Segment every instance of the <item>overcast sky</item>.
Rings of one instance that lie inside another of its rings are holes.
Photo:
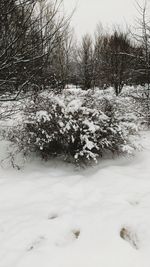
[[[95,29],[98,22],[100,22],[105,26],[111,27],[111,25],[116,24],[120,24],[125,26],[126,23],[134,24],[134,20],[137,15],[135,0],[64,0],[65,9],[70,12],[76,6],[76,10],[72,20],[72,23],[75,29],[76,35],[80,38],[82,34],[86,33],[87,32],[93,33]]]

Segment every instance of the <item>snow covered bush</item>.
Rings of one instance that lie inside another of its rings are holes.
[[[135,123],[135,117],[129,112],[127,115],[127,100],[123,105],[119,98],[110,97],[104,97],[96,95],[90,90],[86,95],[81,93],[81,97],[77,96],[77,97],[72,93],[67,95],[64,93],[58,96],[54,95],[42,94],[37,97],[36,101],[30,102],[24,110],[24,116],[22,125],[16,129],[15,135],[13,134],[15,141],[17,141],[23,149],[39,152],[43,158],[47,158],[50,156],[56,156],[60,155],[69,160],[80,163],[80,162],[95,161],[107,151],[116,152],[127,152],[131,153],[133,149],[133,145],[130,141],[130,136],[135,134],[137,130],[137,127]]]
[[[143,129],[148,128],[149,128],[150,124],[150,96],[147,83],[146,85],[140,86],[142,85],[134,86],[125,86],[121,94],[121,97],[128,97],[133,100],[132,101],[134,104],[134,111],[136,111],[136,114],[140,121],[143,126]]]

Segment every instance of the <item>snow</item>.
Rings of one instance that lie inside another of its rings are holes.
[[[38,111],[37,113],[36,111],[36,116],[38,121],[39,121],[43,119],[44,122],[49,121],[50,121],[49,114],[45,111]]]
[[[98,130],[99,130],[99,126],[97,126],[94,124],[95,123],[91,121],[91,122],[87,119],[86,118],[83,122],[84,125],[88,126],[89,132],[90,130],[93,134],[94,133]],[[100,117],[101,119],[101,116]],[[106,116],[105,115],[105,117],[106,117]]]
[[[104,159],[97,166],[86,169],[80,169],[54,161],[46,162],[40,161],[40,159],[28,160],[23,168],[19,171],[2,165],[0,168],[0,267],[7,267],[85,267],[149,267],[150,243],[150,149],[150,132],[145,132],[142,139],[143,150],[137,153],[135,157],[112,159]],[[8,142],[1,141],[0,159],[6,156],[10,147]],[[120,237],[124,234],[126,240]]]
[[[72,100],[68,105],[67,108],[67,112],[72,112],[72,113],[76,111],[78,111],[79,107],[80,109],[82,105],[83,104],[81,100],[82,99],[76,99]]]

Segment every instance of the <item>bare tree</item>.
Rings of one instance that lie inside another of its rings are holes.
[[[89,36],[91,35],[86,34],[82,39],[82,43],[78,50],[77,51],[76,59],[77,63],[78,77],[79,82],[82,88],[86,90],[92,87],[93,87],[93,45],[92,38]]]
[[[128,34],[122,32],[118,29],[111,34],[112,35],[106,34],[97,36],[95,44],[95,61],[94,59],[95,65],[96,81],[97,85],[101,84],[106,85],[110,85],[114,86],[116,94],[117,95],[119,95],[121,91],[124,84],[127,83],[128,79],[128,74],[129,68],[131,61],[132,60],[130,55],[132,48],[132,46],[128,37]]]
[[[134,70],[134,76],[139,80],[140,78],[141,82],[147,84],[147,96],[149,96],[150,92],[150,27],[149,12],[148,3],[146,0],[143,5],[141,5],[137,2],[136,1],[138,13],[138,17],[136,20],[136,25],[134,28],[134,32],[132,32],[132,35],[137,44],[136,57],[136,66]]]
[[[60,37],[58,46],[56,48],[53,54],[52,53],[51,64],[49,64],[49,66],[51,65],[53,69],[53,73],[55,74],[54,80],[54,84],[55,88],[59,89],[59,91],[64,88],[68,84],[69,80],[70,72],[71,56],[72,52],[72,43],[73,37],[72,32],[68,26],[64,32],[64,34]]]
[[[50,60],[53,56],[54,51],[59,47],[61,42],[65,35],[66,28],[68,28],[69,18],[65,18],[64,15],[60,16],[59,11],[63,0],[57,0],[53,3],[48,4],[46,0],[27,0],[23,1],[13,0],[0,0],[0,7],[1,11],[0,18],[0,83],[1,93],[8,91],[15,92],[15,96],[8,98],[15,101],[23,90],[29,90],[29,88],[39,89],[48,84],[47,79],[51,77],[51,73],[48,73]],[[7,101],[8,99],[1,98],[0,101]],[[45,77],[45,72],[47,69],[47,77]],[[51,83],[51,79],[49,79],[49,83]]]

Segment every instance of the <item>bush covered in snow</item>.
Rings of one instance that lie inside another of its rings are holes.
[[[125,152],[131,153],[133,151],[134,147],[130,140],[130,136],[135,134],[137,131],[136,118],[131,111],[131,104],[128,98],[124,99],[113,97],[114,96],[105,97],[91,90],[85,93],[79,92],[76,96],[74,92],[64,91],[61,95],[47,94],[40,94],[35,101],[29,102],[24,111],[24,116],[22,125],[17,129],[14,135],[14,139],[20,144],[23,149],[39,152],[43,158],[47,158],[50,156],[56,156],[60,155],[67,159],[76,162],[86,162],[91,160],[95,161],[107,151],[110,151],[114,153]]]

